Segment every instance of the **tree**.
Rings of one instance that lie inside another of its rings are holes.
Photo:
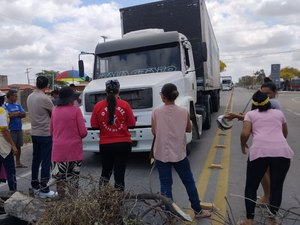
[[[265,73],[263,69],[261,69],[257,71],[253,74],[257,76],[256,81],[257,84],[263,84],[264,80],[265,76],[266,77]]]
[[[226,71],[225,70],[227,66],[221,59],[220,62],[220,72]]]
[[[280,72],[280,77],[284,79],[285,80],[289,80],[294,77],[296,76],[300,77],[300,71],[298,69],[291,67],[285,67],[281,69]]]
[[[58,71],[50,70],[41,70],[43,71],[38,73],[37,72],[36,77],[40,76],[44,76],[48,78],[49,80],[49,88],[53,90],[58,88],[67,84],[66,82],[59,81],[55,81],[56,76],[60,73]]]
[[[254,80],[254,76],[245,75],[247,76],[243,76],[239,78],[239,82],[238,82],[240,86],[247,87],[251,86],[252,85],[253,85]]]

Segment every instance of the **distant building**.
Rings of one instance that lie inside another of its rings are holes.
[[[0,75],[0,90],[1,88],[1,87],[9,85],[8,84],[8,80],[7,75]]]
[[[18,101],[22,106],[25,110],[26,112],[27,110],[27,98],[30,93],[35,89],[35,86],[26,84],[10,84],[12,85],[8,85],[2,86],[0,87],[1,91],[5,92],[6,94],[9,89],[13,89],[17,91],[18,93]]]

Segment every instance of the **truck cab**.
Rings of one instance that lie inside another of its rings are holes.
[[[187,109],[190,113],[194,128],[192,134],[187,134],[187,142],[192,141],[192,135],[195,137],[200,137],[202,130],[202,116],[195,113],[195,104],[197,100],[197,85],[193,55],[191,44],[184,35],[175,31],[164,32],[162,29],[146,29],[128,33],[124,35],[122,39],[98,44],[95,51],[95,58],[93,79],[86,87],[83,93],[82,106],[82,110],[88,130],[88,135],[83,141],[83,149],[86,151],[99,152],[99,130],[93,130],[90,125],[90,118],[94,105],[99,101],[105,99],[106,95],[105,90],[105,81],[112,79],[117,79],[120,83],[120,98],[127,101],[132,107],[136,120],[136,127],[130,130],[133,143],[132,152],[142,152],[150,150],[153,137],[151,131],[151,115],[153,109],[163,104],[160,97],[160,91],[163,85],[167,83],[174,83],[177,87],[180,94],[176,100],[176,104]]]
[[[221,79],[222,90],[224,91],[228,91],[232,90],[233,86],[232,77],[230,76],[222,76]]]

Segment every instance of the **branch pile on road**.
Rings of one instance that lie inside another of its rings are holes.
[[[170,200],[159,194],[144,193],[142,194],[125,193],[117,190],[109,185],[107,185],[100,188],[96,187],[87,191],[80,190],[77,197],[69,197],[56,201],[50,202],[51,206],[45,211],[41,217],[34,225],[89,225],[104,225],[117,224],[132,225],[155,224],[182,224],[184,219],[173,206],[173,202]],[[167,208],[170,210],[165,210]]]
[[[149,193],[136,194],[127,192],[122,192],[109,185],[101,186],[99,189],[98,183],[91,180],[93,178],[81,178],[80,190],[74,195],[68,195],[64,198],[47,200],[33,197],[16,191],[5,203],[5,209],[6,213],[34,225],[101,225],[122,224],[126,225],[159,224],[182,224],[191,218],[178,208],[173,201],[159,194]]]
[[[293,225],[300,224],[300,200],[296,197],[293,198],[298,206],[289,208],[290,209],[279,208],[276,216],[271,213],[268,207],[268,204],[261,204],[261,203],[256,205],[256,209],[254,221],[254,224],[267,225],[277,225],[282,224],[286,225],[290,224]],[[239,224],[240,219],[242,215],[236,215],[235,210],[231,206],[226,196],[225,198],[227,205],[226,215],[225,217],[221,214],[214,210],[214,218],[211,219],[215,224],[230,225],[234,225]],[[241,198],[244,202],[245,198],[243,196],[230,194],[233,196]]]

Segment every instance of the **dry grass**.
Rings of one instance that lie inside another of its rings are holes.
[[[122,203],[124,198],[122,193],[114,189],[109,186],[105,188],[97,189],[93,189],[87,192],[80,192],[77,197],[68,197],[49,203],[49,210],[46,211],[43,216],[35,225],[86,225],[90,224],[94,225],[119,224],[123,224],[123,217],[126,218],[126,211],[124,208]]]
[[[34,225],[138,225],[149,224],[153,225],[158,224],[183,224],[183,220],[168,211],[164,210],[165,197],[162,196],[163,201],[160,201],[160,195],[154,193],[152,198],[152,194],[147,193],[143,194],[134,194],[117,190],[109,185],[103,186],[99,188],[98,183],[91,178],[81,178],[81,184],[77,194],[60,199],[48,202],[47,210],[39,220]]]

